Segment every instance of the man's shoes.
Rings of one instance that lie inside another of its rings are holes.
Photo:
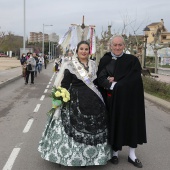
[[[132,163],[135,167],[140,168],[144,167],[143,166],[139,159],[135,159],[135,162],[132,160],[131,159],[128,155],[128,162]]]
[[[25,82],[25,86],[26,85],[29,83]]]
[[[116,165],[117,164],[119,163],[119,160],[117,156],[113,156],[110,161],[111,163]]]

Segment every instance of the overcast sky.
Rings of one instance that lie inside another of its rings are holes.
[[[164,24],[170,33],[170,0],[116,0],[52,0],[25,0],[26,14],[26,36],[29,37],[29,32],[43,32],[43,24],[48,25],[54,25],[52,26],[44,27],[44,32],[48,34],[54,32],[60,36],[60,37],[67,31],[71,24],[77,24],[82,25],[83,14],[85,18],[85,25],[96,25],[96,33],[100,38],[102,30],[107,32],[108,25],[112,25],[112,33],[122,33],[124,23],[130,24],[126,28],[126,33],[128,34],[131,33],[132,35],[134,30],[139,34],[143,34],[143,29],[148,25],[154,22],[158,22],[162,19],[164,20]],[[0,32],[3,31],[7,32],[9,31],[17,35],[23,36],[24,32],[24,0],[0,0]]]

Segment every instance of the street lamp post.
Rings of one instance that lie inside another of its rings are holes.
[[[43,35],[42,48],[42,56],[44,56],[44,27],[47,26],[54,26],[52,25],[47,25],[43,24]]]
[[[25,0],[24,1],[24,5],[23,3],[24,7],[24,30],[23,43],[23,53],[25,53]]]

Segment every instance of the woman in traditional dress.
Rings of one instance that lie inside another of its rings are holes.
[[[106,108],[101,95],[97,89],[93,82],[96,78],[96,63],[88,58],[89,54],[90,48],[89,44],[85,41],[81,41],[77,46],[77,51],[76,49],[77,56],[74,56],[71,61],[68,61],[63,64],[54,84],[57,86],[61,83],[61,87],[66,88],[70,93],[70,101],[66,103],[61,106],[61,115],[58,119],[53,115],[48,121],[46,127],[39,145],[38,149],[41,153],[41,157],[46,160],[66,166],[82,166],[103,165],[107,164],[107,161],[111,159],[112,155],[112,151],[107,141],[108,136],[107,127],[107,115]]]

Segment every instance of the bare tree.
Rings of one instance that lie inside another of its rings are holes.
[[[0,32],[0,46],[4,43],[5,39],[5,32],[1,31],[3,32]]]
[[[18,55],[19,50],[22,45],[22,40],[24,39],[20,36],[17,36],[13,34],[10,31],[6,33],[5,32],[1,32],[0,35],[0,51],[7,52],[7,51],[11,51],[15,53],[15,55]]]

